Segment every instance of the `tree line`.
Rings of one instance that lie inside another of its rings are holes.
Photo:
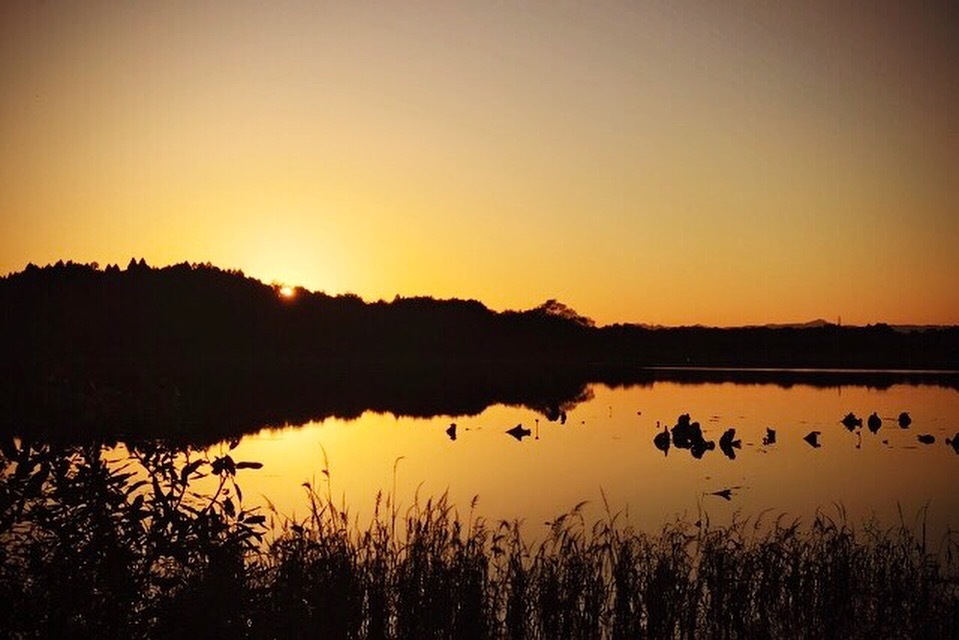
[[[221,362],[403,363],[413,365],[444,363],[611,363],[641,366],[700,366],[952,369],[959,365],[959,329],[953,327],[904,332],[883,324],[858,328],[826,324],[810,328],[652,328],[625,323],[596,328],[593,321],[554,299],[524,311],[493,311],[479,301],[397,296],[393,301],[366,302],[355,294],[334,295],[297,289],[290,298],[279,295],[279,285],[267,285],[236,270],[222,270],[210,264],[185,263],[153,269],[142,260],[131,260],[126,269],[62,262],[41,268],[33,265],[0,279],[0,318],[4,353],[8,362],[62,364],[80,361],[103,363],[126,360],[155,366]]]
[[[555,299],[528,310],[493,311],[479,301],[406,297],[368,302],[353,294],[333,295],[299,289],[282,296],[280,287],[205,263],[183,263],[155,269],[140,258],[125,266],[67,263],[28,268],[0,279],[0,345],[4,378],[0,386],[0,422],[94,424],[108,420],[128,425],[217,424],[219,429],[243,430],[264,423],[332,415],[356,415],[369,408],[414,415],[475,413],[494,402],[524,404],[554,415],[558,407],[581,397],[588,382],[626,384],[649,381],[651,367],[702,367],[954,370],[959,368],[959,328],[902,331],[886,325],[843,327],[829,324],[807,328],[655,328],[624,324],[601,326]],[[685,372],[694,379],[714,377],[718,374]]]

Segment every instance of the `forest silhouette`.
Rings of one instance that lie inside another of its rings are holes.
[[[329,416],[354,417],[369,409],[416,416],[476,414],[492,403],[526,405],[553,419],[586,396],[590,381],[616,385],[645,384],[665,379],[693,382],[737,381],[839,385],[853,382],[878,386],[915,378],[958,387],[953,369],[959,368],[959,327],[904,331],[885,325],[844,327],[828,324],[807,327],[659,328],[622,324],[601,327],[555,299],[525,311],[492,311],[479,301],[420,297],[368,302],[353,294],[332,296],[299,288],[284,296],[280,288],[206,263],[152,268],[141,259],[123,268],[60,262],[42,268],[34,265],[0,279],[0,328],[4,373],[0,399],[0,421],[5,431],[76,435],[84,432],[217,438],[262,427]],[[768,368],[827,369],[832,371],[768,372]]]

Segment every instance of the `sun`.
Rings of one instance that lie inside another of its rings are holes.
[[[280,296],[284,298],[290,299],[294,297],[296,292],[295,292],[294,288],[288,285],[282,285],[278,291]]]

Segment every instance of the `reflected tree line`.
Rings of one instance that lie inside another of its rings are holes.
[[[901,332],[887,326],[847,327],[713,329],[695,328],[653,329],[635,325],[599,326],[554,299],[527,311],[493,312],[478,301],[411,298],[366,302],[354,295],[333,296],[296,289],[293,296],[280,296],[280,288],[207,264],[182,264],[156,269],[133,259],[127,267],[59,263],[42,268],[33,266],[0,279],[0,342],[4,356],[0,400],[0,424],[6,432],[27,433],[63,430],[135,436],[165,435],[215,440],[262,427],[329,417],[355,417],[367,409],[411,416],[472,415],[495,403],[528,406],[551,418],[587,397],[589,383],[599,382],[614,386],[648,384],[661,380],[689,382],[739,381],[839,386],[846,383],[879,386],[920,380],[958,387],[957,375],[948,371],[959,364],[959,329]],[[939,369],[941,373],[768,372],[757,367],[877,367]],[[669,368],[679,366],[709,367],[702,370]]]

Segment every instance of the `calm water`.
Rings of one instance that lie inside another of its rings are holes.
[[[305,516],[304,481],[327,490],[325,469],[328,460],[330,491],[363,523],[371,516],[377,492],[394,490],[402,507],[411,505],[417,490],[422,499],[448,491],[464,516],[474,495],[479,497],[477,513],[491,519],[521,519],[530,533],[540,532],[544,522],[587,500],[591,515],[603,514],[603,492],[613,511],[626,511],[631,525],[652,531],[679,514],[696,518],[704,511],[713,522],[726,522],[737,514],[753,517],[765,511],[808,519],[820,508],[833,515],[838,503],[855,523],[874,514],[887,524],[898,524],[900,509],[908,524],[928,504],[928,522],[934,531],[959,527],[959,494],[955,489],[959,457],[944,441],[959,430],[959,391],[932,385],[895,385],[886,389],[851,386],[825,388],[797,385],[786,388],[772,384],[687,384],[664,382],[625,388],[592,385],[590,399],[568,409],[565,426],[529,409],[495,405],[474,416],[439,416],[425,420],[368,412],[350,421],[335,419],[261,431],[242,440],[233,458],[264,462],[263,470],[239,472],[247,503],[268,497],[282,514]],[[743,447],[729,460],[718,447],[697,460],[686,450],[671,448],[666,456],[653,445],[657,421],[672,427],[682,412],[701,423],[706,439],[717,441],[727,428],[734,427]],[[884,420],[879,432],[850,433],[839,421],[850,411],[865,419],[874,411]],[[519,423],[534,433],[519,442],[505,432]],[[821,448],[813,448],[802,438],[812,430],[820,431]],[[895,419],[904,410],[914,419],[910,428],[901,430]],[[762,444],[768,426],[777,431],[776,444]],[[935,445],[919,444],[918,434],[934,435]],[[458,425],[455,442],[445,432],[453,421]],[[730,501],[710,493],[731,488]]]

